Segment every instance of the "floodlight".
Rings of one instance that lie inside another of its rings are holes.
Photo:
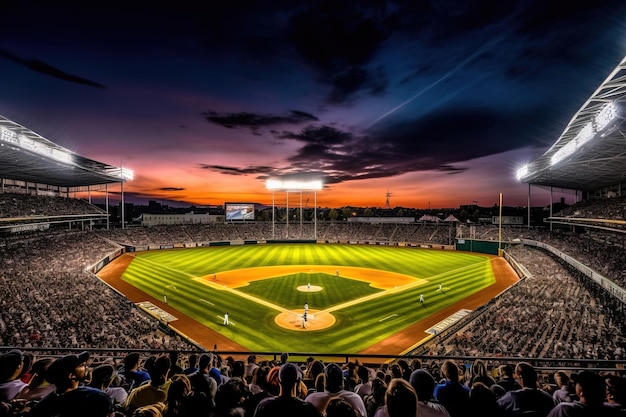
[[[73,158],[72,154],[63,150],[57,149],[52,149],[51,156],[52,158],[61,162],[70,164],[73,162]]]
[[[266,184],[266,188],[272,190],[294,190],[298,191],[305,190],[318,190],[322,189],[322,183],[320,180],[306,181],[302,181],[290,180],[286,181],[278,180],[267,180]]]
[[[2,126],[1,128],[0,126],[0,140],[4,142],[15,144],[17,145],[19,141],[18,140],[17,134],[11,130],[6,128],[7,127]]]
[[[133,180],[134,178],[134,171],[130,169],[121,167],[119,173],[119,178],[129,180]]]
[[[611,102],[605,104],[600,111],[596,116],[594,120],[595,126],[596,131],[599,132],[606,128],[612,120],[617,117],[617,108],[615,103]]]
[[[518,181],[525,177],[528,173],[528,165],[525,165],[520,168],[517,171],[516,177]]]
[[[595,136],[595,133],[591,122],[586,124],[576,136],[551,156],[551,166],[559,162],[572,154]]]

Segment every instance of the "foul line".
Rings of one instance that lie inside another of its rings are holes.
[[[399,316],[397,314],[393,314],[393,315],[388,316],[382,319],[378,320],[378,322],[381,322],[391,318]]]

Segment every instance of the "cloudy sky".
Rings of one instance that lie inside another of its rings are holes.
[[[528,186],[515,181],[514,170],[542,154],[558,138],[572,116],[626,54],[626,2],[620,0],[568,1],[532,0],[298,1],[183,1],[173,2],[85,2],[65,7],[36,1],[16,1],[3,5],[0,32],[0,114],[85,157],[135,170],[135,179],[124,187],[130,197],[218,206],[227,201],[271,203],[272,194],[264,188],[267,177],[323,178],[325,189],[317,193],[318,205],[336,207],[351,205],[385,207],[388,192],[391,207],[457,207],[462,204],[495,205],[501,192],[505,205],[527,205]],[[532,205],[547,204],[547,190],[532,186]]]

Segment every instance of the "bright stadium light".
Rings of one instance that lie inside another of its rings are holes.
[[[270,190],[295,190],[299,191],[310,190],[321,190],[323,186],[321,180],[305,181],[301,181],[289,180],[285,181],[279,180],[266,180],[266,188]]]
[[[591,122],[588,122],[581,130],[576,137],[559,149],[556,153],[552,155],[551,160],[551,166],[557,163],[571,155],[579,149],[583,145],[592,139],[595,135],[595,133]]]
[[[54,159],[61,162],[69,164],[73,163],[73,158],[72,154],[63,150],[56,149],[52,149],[51,155],[50,156]]]
[[[608,126],[617,116],[617,108],[615,103],[611,102],[605,104],[600,111],[596,116],[594,120],[595,128],[597,132],[600,132]]]
[[[518,181],[525,177],[528,173],[528,165],[525,165],[523,166],[517,170],[516,177]]]
[[[11,130],[6,128],[7,127],[2,126],[1,128],[0,126],[0,139],[1,141],[17,145],[19,144],[19,142],[17,134]]]
[[[133,180],[134,178],[134,171],[130,169],[121,167],[119,173],[119,178],[127,180]]]

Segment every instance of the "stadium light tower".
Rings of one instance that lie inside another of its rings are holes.
[[[317,191],[322,189],[323,185],[321,180],[300,181],[296,180],[285,180],[277,178],[272,179],[268,179],[266,183],[266,188],[272,191],[272,239],[275,239],[275,191],[285,191],[287,196],[287,235],[288,233],[288,220],[289,216],[288,207],[288,195],[289,191],[314,191],[314,238],[317,239],[316,195]],[[302,205],[302,200],[299,204]]]

